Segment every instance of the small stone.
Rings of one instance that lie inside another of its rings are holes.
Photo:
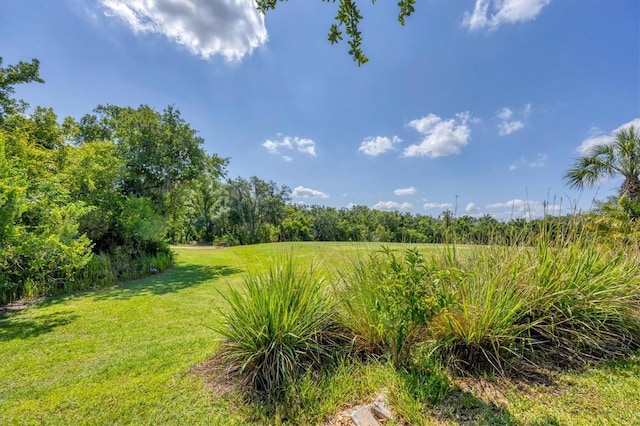
[[[372,404],[371,406],[371,410],[375,416],[379,419],[384,420],[393,418],[393,414],[391,410],[390,406],[386,397],[384,394],[380,394]]]
[[[354,408],[354,410],[351,415],[351,418],[355,425],[360,426],[380,426],[380,423],[376,419],[370,410],[368,406],[359,406]]]

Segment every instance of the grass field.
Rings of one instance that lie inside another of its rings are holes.
[[[218,397],[192,369],[215,353],[217,336],[211,327],[218,319],[217,307],[223,302],[218,292],[242,283],[242,274],[248,270],[260,270],[275,257],[293,252],[298,263],[312,262],[331,274],[354,258],[376,248],[376,244],[323,243],[298,243],[294,244],[271,244],[219,249],[200,247],[176,247],[178,264],[163,274],[113,287],[47,299],[20,310],[4,310],[0,315],[0,424],[262,424],[276,422],[265,415],[257,405],[244,403],[238,396]],[[422,394],[420,384],[387,365],[341,365],[336,374],[316,382],[311,379],[300,383],[300,401],[307,402],[306,410],[290,423],[318,422],[331,414],[369,397],[382,387],[388,388],[393,406],[413,423],[576,424],[640,424],[640,359],[636,357],[597,366],[578,372],[552,372],[542,380],[529,382],[487,378],[482,380],[467,379],[448,384],[450,390],[435,402],[432,396]]]

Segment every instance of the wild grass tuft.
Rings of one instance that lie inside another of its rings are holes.
[[[320,367],[333,358],[342,338],[334,321],[335,303],[326,290],[324,279],[311,267],[305,269],[295,265],[291,255],[269,266],[266,272],[246,274],[243,287],[239,289],[230,287],[227,294],[223,296],[229,307],[222,313],[222,319],[216,329],[223,336],[219,353],[231,369],[239,373],[249,386],[271,401],[281,400],[289,385],[305,371]]]

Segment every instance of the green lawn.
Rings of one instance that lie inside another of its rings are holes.
[[[222,249],[195,247],[177,247],[178,264],[163,274],[114,287],[47,299],[20,311],[0,312],[0,424],[248,424],[264,424],[259,408],[232,398],[219,398],[207,389],[204,379],[192,371],[193,367],[211,356],[216,347],[216,336],[210,327],[217,319],[216,306],[222,302],[218,291],[240,283],[244,271],[263,268],[269,259],[292,252],[300,262],[311,261],[330,272],[378,246],[373,244],[327,243],[300,243],[296,244],[270,244]],[[345,366],[339,374],[320,385],[311,383],[308,387],[327,386],[334,389],[322,392],[326,399],[315,403],[311,417],[316,419],[365,398],[382,385],[391,388],[391,398],[399,410],[406,410],[412,419],[425,415],[424,423],[455,423],[466,417],[477,422],[528,424],[640,424],[640,361],[636,358],[601,366],[579,373],[571,372],[554,377],[554,383],[527,386],[505,385],[498,409],[471,391],[455,391],[442,407],[431,406],[388,366]],[[453,402],[470,409],[462,413]]]

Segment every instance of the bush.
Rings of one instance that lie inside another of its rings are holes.
[[[342,337],[333,320],[335,304],[326,291],[323,278],[317,275],[313,268],[303,271],[294,265],[292,256],[269,266],[267,273],[250,273],[246,275],[242,289],[229,288],[228,294],[223,296],[228,305],[228,311],[222,311],[223,321],[215,328],[222,336],[220,354],[231,369],[239,373],[252,388],[273,401],[281,399],[291,383],[308,369],[318,368],[322,363],[332,359],[342,342]]]
[[[443,272],[428,265],[421,253],[414,249],[409,249],[399,256],[386,247],[364,260],[355,262],[342,276],[338,290],[339,298],[342,302],[341,323],[355,334],[356,350],[380,354],[388,354],[396,366],[407,364],[411,359],[415,345],[426,337],[426,329],[432,318],[449,304],[452,295],[440,282]]]
[[[397,366],[415,366],[421,352],[435,354],[449,365],[464,369],[488,367],[502,371],[504,362],[514,358],[533,362],[550,361],[567,364],[624,355],[640,346],[640,260],[637,253],[623,249],[603,250],[592,240],[578,236],[565,245],[551,244],[544,235],[538,237],[535,247],[499,246],[481,247],[459,253],[450,248],[425,259],[416,250],[407,250],[400,256],[386,249],[364,261],[355,263],[342,277],[339,295],[343,302],[342,321],[356,336],[357,347],[363,351],[388,355]]]

